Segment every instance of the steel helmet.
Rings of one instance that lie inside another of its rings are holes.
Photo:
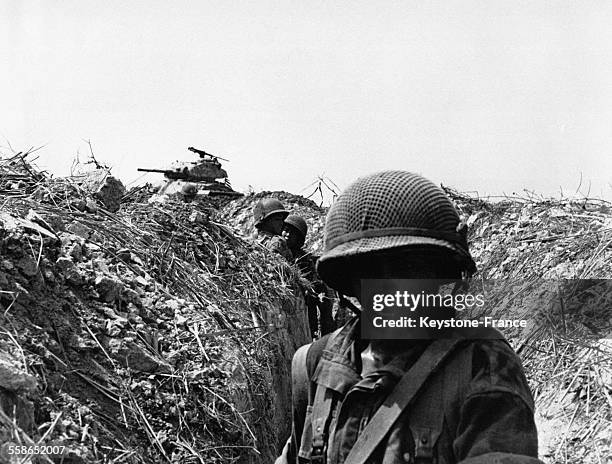
[[[317,270],[324,281],[334,288],[344,292],[348,285],[346,274],[346,259],[372,252],[410,246],[431,246],[449,250],[458,271],[475,272],[476,266],[468,250],[467,237],[467,228],[461,223],[456,209],[440,187],[419,175],[404,171],[384,171],[360,178],[350,185],[337,199],[328,212],[324,230],[324,251],[317,263]]]
[[[193,196],[197,195],[198,191],[198,187],[195,185],[191,183],[186,183],[182,186],[181,191],[181,193],[185,196]]]
[[[307,234],[308,227],[306,222],[301,216],[290,214],[285,218],[285,224],[292,226],[300,233],[303,239],[305,239]]]
[[[259,226],[265,219],[274,214],[282,214],[284,219],[290,214],[286,211],[282,203],[278,199],[272,198],[265,198],[258,201],[254,208],[253,213],[254,218],[255,226]]]

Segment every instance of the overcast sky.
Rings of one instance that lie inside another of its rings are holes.
[[[583,174],[582,191],[612,200],[612,2],[606,1],[349,1],[185,1],[1,0],[0,5],[0,144],[6,154],[8,141],[17,151],[44,144],[39,164],[59,174],[66,174],[77,151],[88,152],[84,139],[90,139],[98,158],[114,166],[114,172],[127,183],[139,177],[136,167],[164,167],[176,159],[191,160],[190,144],[231,159],[226,166],[235,189],[284,189],[298,193],[322,173],[343,187],[360,175],[382,169],[408,169],[462,190],[493,194],[528,189],[545,194],[574,193]]]

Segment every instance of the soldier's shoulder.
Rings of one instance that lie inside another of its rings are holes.
[[[474,356],[475,360],[487,363],[492,367],[501,367],[507,364],[518,365],[522,371],[521,359],[505,338],[494,338],[490,339],[482,339],[474,340],[471,342],[474,352]]]
[[[505,391],[519,395],[529,404],[533,407],[533,401],[520,357],[505,339],[492,339],[488,340],[476,340],[471,342],[472,354],[472,393],[484,393],[488,391]]]
[[[285,239],[280,236],[271,236],[266,243],[266,246],[271,250],[279,254],[289,261],[293,260],[292,259],[292,255],[289,249]]]

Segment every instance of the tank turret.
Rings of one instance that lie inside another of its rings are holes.
[[[234,191],[228,181],[228,173],[223,169],[219,160],[226,160],[193,147],[187,149],[199,155],[200,160],[191,162],[177,162],[169,169],[153,169],[139,168],[137,171],[162,173],[171,182],[163,188],[164,192],[170,184],[178,180],[197,184],[199,188],[208,191],[210,195],[242,195]]]

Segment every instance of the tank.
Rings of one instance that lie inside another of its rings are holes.
[[[200,159],[192,162],[177,162],[172,165],[170,169],[159,169],[139,168],[138,171],[143,172],[149,172],[162,173],[170,182],[163,187],[164,192],[170,184],[176,181],[183,181],[196,184],[199,189],[207,191],[209,195],[224,195],[241,196],[242,194],[234,191],[228,181],[228,173],[223,169],[219,160],[227,161],[227,160],[198,149],[189,146],[188,150],[198,155]]]

